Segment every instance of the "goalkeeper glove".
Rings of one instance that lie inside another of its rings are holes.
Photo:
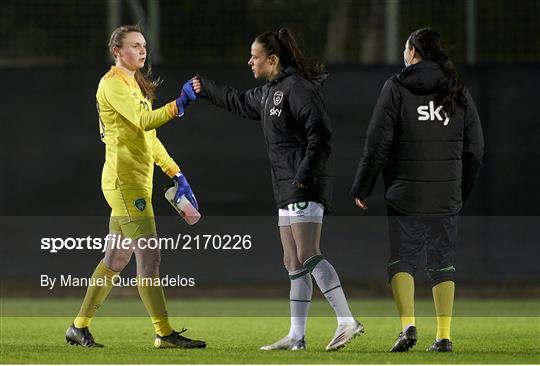
[[[175,183],[176,193],[174,199],[174,203],[178,204],[182,198],[184,195],[188,201],[198,210],[198,204],[196,199],[186,178],[182,173],[178,173],[173,179]]]
[[[178,116],[182,116],[184,113],[184,108],[193,102],[197,100],[197,97],[193,88],[192,83],[192,79],[183,84],[181,91],[180,97],[175,100],[178,111]]]

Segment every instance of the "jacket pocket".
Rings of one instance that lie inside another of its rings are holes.
[[[295,176],[301,160],[301,155],[300,151],[292,150],[293,151],[288,151],[282,155],[282,159],[275,161],[271,163],[274,181],[286,181],[290,179],[291,183]]]

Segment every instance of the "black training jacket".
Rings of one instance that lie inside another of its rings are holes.
[[[266,82],[263,86],[245,91],[239,91],[231,87],[220,85],[201,76],[202,88],[201,96],[213,104],[233,112],[243,117],[261,121],[266,142],[271,168],[271,173],[275,200],[277,208],[284,208],[288,203],[312,201],[324,204],[326,213],[330,211],[332,188],[330,169],[328,162],[331,150],[330,143],[332,135],[330,122],[320,90],[326,76],[310,81],[294,68],[290,67],[280,73],[274,80]],[[301,189],[293,185],[294,181],[301,183],[308,188]]]
[[[401,72],[387,80],[376,104],[368,129],[363,154],[358,167],[351,192],[354,197],[367,197],[371,194],[378,175],[382,168],[385,185],[385,200],[388,205],[405,215],[450,215],[457,214],[472,189],[473,182],[480,167],[484,148],[483,134],[479,117],[469,91],[465,88],[464,92],[467,102],[465,108],[456,106],[454,115],[448,119],[440,107],[435,104],[435,97],[440,90],[448,85],[448,77],[436,63],[429,61],[423,61],[417,64],[404,68]]]

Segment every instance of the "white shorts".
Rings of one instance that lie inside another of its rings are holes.
[[[316,202],[311,201],[307,202],[299,202],[288,204],[286,209],[278,209],[278,226],[290,226],[291,224],[302,223],[320,223],[322,224],[324,212],[324,206]]]

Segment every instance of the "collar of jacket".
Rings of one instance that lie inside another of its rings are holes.
[[[397,80],[408,89],[415,93],[433,93],[448,87],[449,77],[436,62],[429,60],[424,60],[404,68],[401,71],[397,76]]]
[[[295,68],[291,66],[283,70],[272,80],[268,80],[266,83],[267,86],[272,86],[278,83],[287,77],[295,74],[301,77],[305,78],[306,77]],[[317,77],[312,79],[307,79],[312,83],[319,89],[320,89],[329,76],[329,72],[324,72]]]
[[[295,68],[290,66],[280,72],[274,79],[270,80],[267,81],[267,86],[271,86],[276,84],[290,75],[298,73],[298,70]]]

